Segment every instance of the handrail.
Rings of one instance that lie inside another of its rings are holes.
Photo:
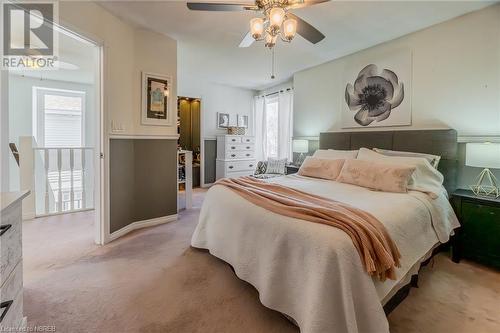
[[[20,165],[19,158],[19,152],[15,143],[9,143],[9,146],[11,151],[18,166]]]
[[[59,147],[33,147],[33,150],[38,150],[55,149],[75,149],[75,150],[79,149],[83,149],[92,150],[96,148],[92,147],[88,147],[82,146],[84,147],[68,146],[61,147],[63,146]]]

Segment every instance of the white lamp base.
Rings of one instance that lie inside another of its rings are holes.
[[[475,195],[480,196],[492,196],[496,198],[500,196],[500,193],[498,185],[498,180],[491,171],[486,167],[479,175],[477,178],[477,181],[475,185],[471,185],[470,188],[474,193]],[[482,184],[485,183],[489,180],[489,184]]]

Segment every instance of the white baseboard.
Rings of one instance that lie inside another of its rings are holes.
[[[177,219],[179,215],[175,214],[173,215],[165,216],[151,219],[147,220],[139,221],[134,222],[116,231],[109,235],[107,242],[109,242],[121,237],[130,232],[139,229],[158,225],[178,220]]]
[[[23,221],[28,220],[36,219],[35,218],[36,216],[34,212],[26,212],[28,213],[23,213],[22,215],[22,219]]]

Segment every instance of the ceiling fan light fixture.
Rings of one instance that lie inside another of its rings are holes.
[[[250,21],[250,29],[252,36],[255,40],[259,40],[261,39],[264,32],[264,20],[261,18],[255,18]]]
[[[275,45],[277,40],[277,36],[273,36],[270,34],[266,34],[265,41],[265,46],[269,48],[273,48]]]
[[[270,10],[269,15],[270,27],[275,30],[279,30],[283,22],[285,15],[285,11],[283,8],[279,7],[275,7]]]
[[[296,20],[292,18],[287,18],[283,23],[283,37],[286,41],[290,41],[295,37],[297,30],[297,20]]]

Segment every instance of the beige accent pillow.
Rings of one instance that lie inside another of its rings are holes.
[[[383,155],[388,156],[410,157],[417,157],[424,158],[429,161],[429,162],[433,167],[437,169],[441,158],[441,156],[429,154],[421,153],[409,152],[401,151],[387,150],[383,149],[373,148],[373,152],[374,151]]]
[[[327,159],[354,159],[356,158],[358,154],[358,150],[341,150],[327,149],[329,150],[321,149],[317,149],[313,155],[314,158]]]
[[[336,180],[339,175],[344,163],[345,159],[323,159],[311,157],[306,157],[300,168],[298,172],[299,175],[310,177],[317,178],[332,180]]]
[[[414,190],[429,194],[430,197],[434,199],[438,197],[445,190],[442,186],[444,179],[443,175],[438,170],[433,167],[427,159],[420,157],[387,156],[365,148],[361,148],[358,155],[357,160],[374,161],[382,163],[401,165],[401,164],[415,167],[416,169],[412,176],[408,186],[408,190]]]
[[[368,188],[379,191],[387,192],[406,193],[407,191],[408,183],[415,169],[413,166],[381,163],[377,162],[360,160],[345,160],[343,167],[337,180],[339,182],[346,183]]]

